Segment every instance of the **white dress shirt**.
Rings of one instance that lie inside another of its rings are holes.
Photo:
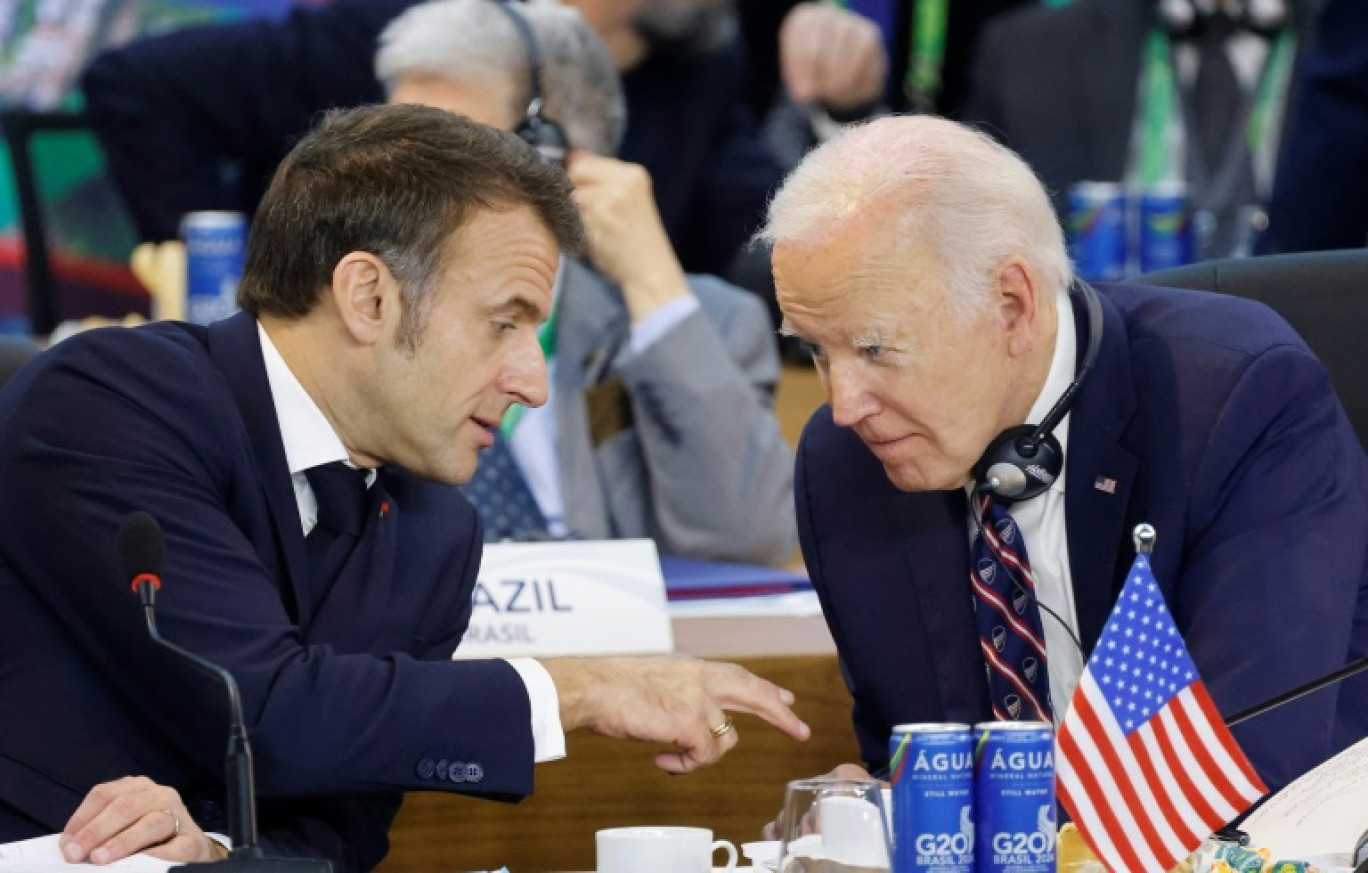
[[[1036,596],[1039,603],[1057,615],[1058,619],[1042,608],[1041,617],[1046,647],[1050,692],[1055,723],[1061,722],[1084,667],[1083,655],[1070,636],[1069,630],[1076,635],[1078,626],[1069,560],[1065,508],[1065,475],[1062,471],[1047,491],[1029,500],[1011,504],[1010,512],[1022,534],[1036,586]],[[1058,320],[1057,339],[1047,379],[1027,418],[1028,423],[1038,423],[1068,387],[1075,374],[1077,341],[1074,313],[1068,295],[1062,293],[1057,300]],[[1066,459],[1070,418],[1067,414],[1053,432]],[[977,525],[969,518],[970,539],[977,534]],[[1069,632],[1059,622],[1068,622]]]
[[[509,440],[509,448],[547,524],[551,536],[564,537],[570,532],[564,520],[564,498],[561,487],[555,417],[555,360],[552,356],[547,362],[548,374],[548,394],[544,406],[525,409]],[[700,306],[698,299],[692,293],[661,306],[641,321],[631,324],[629,347],[632,354],[640,354],[662,338]],[[563,259],[553,291],[553,301],[559,298],[564,274]]]
[[[325,416],[292,372],[262,326],[257,325],[266,371],[304,534],[308,535],[317,522],[317,500],[305,474],[307,469],[323,464],[340,461],[352,466],[345,447]],[[559,718],[559,699],[554,683],[543,666],[536,659],[522,658],[507,660],[521,677],[529,696],[535,759],[539,763],[565,757],[565,737]],[[376,473],[371,470],[367,482],[368,487],[375,481]]]

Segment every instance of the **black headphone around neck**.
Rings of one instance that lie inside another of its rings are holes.
[[[1084,380],[1096,362],[1103,331],[1103,314],[1096,290],[1088,283],[1080,279],[1075,281],[1074,292],[1084,300],[1087,317],[1087,344],[1084,356],[1073,379],[1057,401],[1037,425],[1024,424],[1006,430],[991,442],[973,469],[976,493],[990,495],[1000,502],[1011,503],[1030,499],[1048,490],[1063,470],[1063,450],[1051,432],[1067,414]]]
[[[529,86],[530,99],[524,118],[513,132],[535,148],[548,162],[563,165],[569,153],[569,143],[560,124],[543,114],[543,79],[540,47],[529,22],[510,0],[499,0],[493,4],[501,9],[513,25],[522,42],[529,69]]]
[[[1193,0],[1155,0],[1156,21],[1159,27],[1172,38],[1179,39],[1199,36],[1210,16]],[[1264,36],[1273,36],[1290,24],[1289,0],[1240,0],[1239,12],[1232,18],[1237,27]]]

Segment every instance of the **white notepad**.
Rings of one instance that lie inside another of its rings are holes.
[[[0,845],[0,873],[53,873],[72,870],[107,871],[114,873],[166,873],[174,863],[140,854],[103,866],[68,863],[62,855],[58,843],[60,835],[53,835]]]
[[[1252,837],[1252,844],[1271,848],[1274,858],[1301,858],[1317,855],[1345,855],[1352,852],[1358,839],[1368,828],[1368,739],[1365,739],[1295,780],[1252,814],[1240,827]]]

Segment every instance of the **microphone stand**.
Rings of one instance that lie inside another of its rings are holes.
[[[1284,705],[1306,695],[1368,670],[1368,657],[1364,657],[1334,672],[1271,698],[1235,714],[1225,720],[1226,727],[1231,727]]]
[[[155,587],[150,579],[142,579],[137,582],[150,638],[175,653],[197,670],[218,680],[227,689],[230,705],[231,723],[226,755],[225,770],[229,834],[233,844],[227,859],[215,862],[187,864],[176,868],[191,873],[333,873],[330,861],[315,859],[264,858],[257,843],[258,838],[252,753],[245,725],[237,683],[229,671],[165,639],[157,629],[155,613]]]

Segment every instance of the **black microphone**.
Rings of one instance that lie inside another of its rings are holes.
[[[241,870],[262,873],[332,873],[332,865],[327,860],[263,858],[258,844],[252,754],[243,716],[239,689],[233,676],[228,670],[163,638],[156,626],[155,598],[162,585],[160,575],[165,546],[161,526],[149,512],[137,511],[124,518],[119,533],[119,551],[123,570],[143,605],[148,632],[152,640],[173,652],[197,670],[218,680],[228,692],[231,719],[225,766],[229,835],[233,844],[228,859],[216,862],[187,864],[176,869],[204,873],[236,873]]]
[[[1226,726],[1230,727],[1280,707],[1304,696],[1368,670],[1368,656],[1305,684],[1279,694],[1225,719]]]

